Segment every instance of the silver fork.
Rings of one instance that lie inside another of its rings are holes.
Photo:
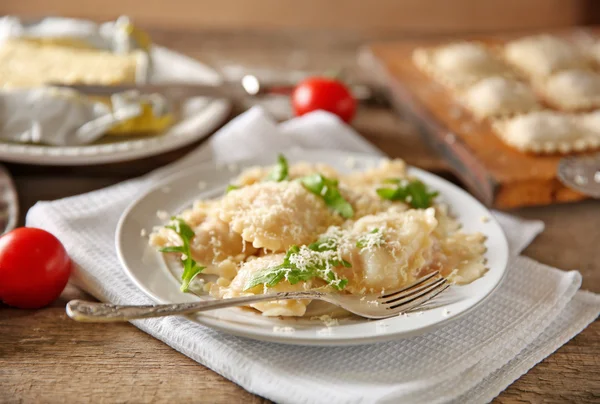
[[[75,320],[85,322],[115,322],[164,316],[186,314],[235,306],[246,306],[250,304],[266,301],[300,299],[321,300],[335,305],[364,318],[379,319],[390,317],[415,309],[437,296],[451,285],[436,271],[421,278],[410,284],[399,289],[378,294],[372,294],[361,297],[354,295],[328,293],[316,290],[295,292],[282,292],[273,294],[255,295],[236,298],[185,303],[138,306],[130,305],[117,305],[76,300],[68,302],[66,309],[68,316]]]

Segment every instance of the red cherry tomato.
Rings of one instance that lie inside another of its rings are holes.
[[[356,101],[349,90],[340,81],[329,78],[317,77],[304,80],[297,85],[292,94],[292,104],[296,115],[299,116],[317,110],[324,110],[336,114],[345,122],[350,122],[354,116],[356,109]]]
[[[71,261],[60,241],[53,235],[41,229],[23,227],[14,230],[0,237],[0,300],[12,306],[23,308],[38,308],[48,305],[58,297],[66,286],[71,270]]]

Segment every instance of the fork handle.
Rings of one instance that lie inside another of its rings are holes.
[[[86,322],[122,322],[137,319],[160,317],[172,315],[186,314],[235,306],[241,306],[264,301],[299,299],[320,299],[324,293],[316,291],[301,291],[299,292],[283,292],[272,294],[254,295],[228,299],[172,304],[148,305],[116,305],[108,303],[91,302],[79,300],[69,301],[66,306],[66,312],[68,316],[77,321]]]

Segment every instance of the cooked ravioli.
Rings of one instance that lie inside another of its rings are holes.
[[[187,255],[205,268],[203,273],[219,275],[218,281],[198,276],[203,282],[184,286],[198,290],[200,285],[215,298],[224,299],[257,294],[311,290],[317,288],[335,293],[366,294],[399,288],[432,271],[438,271],[454,284],[468,283],[482,276],[486,271],[484,259],[484,235],[461,232],[460,225],[449,213],[448,207],[435,199],[422,199],[433,190],[421,183],[416,189],[408,183],[387,180],[412,180],[402,160],[384,160],[380,164],[365,171],[341,175],[331,167],[302,163],[289,166],[290,179],[279,182],[265,180],[272,167],[247,169],[237,180],[240,188],[231,190],[218,199],[196,202],[193,207],[178,215],[179,221],[171,221],[173,228],[157,227],[150,237],[150,243],[157,247],[184,246],[174,250],[185,260]],[[589,114],[579,117],[555,114],[546,111],[533,118],[543,121],[539,130],[547,135],[548,129],[559,124],[579,132],[595,136],[600,143],[600,135],[591,129],[600,119],[600,115]],[[304,316],[310,300],[284,300],[249,305],[266,316]],[[317,189],[294,179],[318,172],[339,182],[321,182]],[[386,200],[378,195],[377,188],[396,185],[398,194],[382,196],[403,199],[409,203]],[[352,205],[353,215],[342,216],[334,211],[336,204]],[[538,124],[521,124],[521,130],[536,129]],[[412,208],[410,196],[423,202],[413,204],[424,208]],[[257,286],[246,289],[251,283]]]
[[[479,119],[518,114],[541,108],[533,91],[524,83],[511,78],[496,76],[487,78],[483,79],[464,92],[463,101],[466,107]]]
[[[434,208],[424,210],[411,210],[401,213],[383,213],[376,215],[366,216],[356,221],[350,231],[352,241],[344,246],[343,257],[352,264],[352,270],[348,272],[345,268],[340,271],[340,275],[347,274],[349,281],[347,288],[351,293],[363,294],[367,292],[379,292],[384,289],[394,289],[414,280],[420,269],[429,263],[431,259],[433,240],[433,232],[437,225]]]
[[[402,202],[394,202],[380,198],[376,192],[376,186],[365,186],[359,189],[352,188],[345,186],[340,187],[341,195],[352,205],[354,212],[353,219],[358,219],[365,216],[387,211],[392,210],[399,212],[407,210],[409,206]]]
[[[541,89],[547,101],[556,107],[562,110],[571,111],[582,109],[587,109],[600,106],[600,74],[588,70],[574,69],[559,72],[553,75],[541,84]]]
[[[430,264],[423,267],[419,273],[418,277],[437,270],[450,281],[456,284],[467,284],[481,277],[487,271],[483,256],[486,250],[484,243],[485,238],[482,234],[478,233],[469,234],[460,232],[456,232],[445,237],[434,240],[432,258]]]
[[[572,44],[560,38],[548,35],[538,35],[523,38],[510,42],[504,47],[504,56],[507,61],[532,78],[539,78],[546,77],[557,71],[578,68],[584,68],[588,66],[588,62],[585,56]]]
[[[290,165],[289,170],[289,179],[295,179],[317,173],[319,173],[329,178],[339,178],[339,173],[334,168],[326,164],[319,163],[313,164],[305,162],[301,162]],[[251,185],[263,181],[268,177],[274,166],[267,167],[255,166],[245,170],[232,182],[235,184],[241,186]]]
[[[258,271],[281,264],[283,260],[284,254],[272,254],[249,260],[241,265],[237,275],[227,288],[214,288],[212,292],[213,296],[223,298],[230,298],[249,295],[272,293],[300,291],[307,290],[311,287],[310,283],[302,282],[292,285],[288,281],[283,281],[272,287],[267,288],[259,285],[249,290],[244,290],[246,285]],[[279,301],[264,302],[252,304],[249,306],[260,311],[266,316],[301,316],[305,314],[307,306],[311,300],[277,300]]]
[[[192,208],[184,210],[179,216],[189,225],[193,227],[197,226],[205,220],[209,216],[216,216],[218,208],[219,201],[211,200],[205,201],[199,200],[194,203]]]
[[[383,159],[379,165],[362,172],[354,172],[341,177],[341,181],[340,190],[345,199],[349,201],[354,209],[354,219],[358,219],[364,216],[386,211],[390,209],[397,211],[403,211],[409,208],[407,205],[401,202],[392,202],[388,200],[382,199],[376,194],[376,189],[384,184],[386,180],[393,179],[401,179],[407,177],[405,161],[398,159],[391,160]]]
[[[359,172],[354,172],[341,177],[342,184],[352,188],[371,188],[382,184],[387,179],[399,179],[406,178],[407,174],[406,169],[406,164],[403,160],[397,159],[390,160],[386,159],[383,159],[378,166]]]
[[[239,234],[231,230],[228,224],[215,217],[205,215],[202,220],[194,224],[188,222],[195,234],[190,243],[192,257],[198,264],[206,267],[202,272],[208,274],[214,274],[231,280],[237,274],[237,264],[250,255],[254,254],[256,250],[252,245],[242,240]],[[156,247],[178,246],[182,243],[181,239],[173,230],[161,227],[150,235],[150,243]],[[201,214],[192,216],[195,221]],[[203,212],[200,208],[196,212]],[[187,212],[191,214],[192,210]]]
[[[495,131],[506,143],[520,150],[536,153],[567,153],[574,150],[579,151],[598,147],[598,139],[581,125],[576,116],[550,111],[538,111],[512,118],[495,124]]]
[[[328,226],[341,220],[338,216],[331,213],[322,199],[306,190],[299,182],[265,182],[257,183],[229,192],[222,200],[219,216],[222,220],[230,224],[233,231],[239,233],[244,240],[250,242],[255,248],[263,248],[273,251],[284,251],[294,244],[306,244],[312,242],[317,235],[325,230]]]

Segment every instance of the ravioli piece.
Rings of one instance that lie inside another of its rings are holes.
[[[344,199],[348,201],[352,205],[354,212],[353,220],[359,219],[368,215],[372,215],[388,211],[402,212],[409,209],[409,206],[402,202],[383,199],[376,193],[376,187],[374,186],[369,187],[351,188],[342,185],[340,187],[340,191]]]
[[[227,288],[214,288],[211,292],[213,296],[226,299],[243,296],[271,293],[300,291],[309,290],[311,286],[310,282],[300,282],[294,285],[284,280],[272,287],[266,287],[262,285],[255,286],[254,288],[244,291],[245,286],[252,278],[254,274],[261,270],[281,264],[283,262],[284,254],[271,254],[264,256],[251,259],[241,265],[237,275]],[[310,301],[304,299],[302,300],[284,300],[256,303],[249,306],[255,309],[261,311],[264,316],[303,316]]]
[[[353,172],[341,177],[341,184],[351,188],[371,188],[383,184],[386,179],[394,178],[398,179],[407,178],[406,163],[401,159],[395,159],[391,160],[387,159],[382,159],[378,166],[361,172]]]
[[[577,115],[575,119],[578,125],[582,127],[590,136],[590,142],[592,146],[596,147],[600,147],[600,130],[600,111],[594,111],[594,112],[578,115]]]
[[[577,124],[577,120],[571,115],[544,110],[533,112],[495,123],[494,128],[497,135],[506,143],[524,152],[542,153],[568,153],[572,151],[579,151],[598,147],[598,138]]]
[[[443,203],[439,203],[435,205],[435,216],[438,222],[438,226],[436,227],[435,234],[436,238],[441,238],[446,237],[457,232],[461,230],[461,224],[453,217],[450,214],[448,205]]]
[[[237,265],[248,256],[253,254],[257,251],[252,245],[242,240],[241,236],[231,230],[228,224],[213,216],[205,216],[201,221],[194,225],[188,222],[195,234],[190,243],[192,257],[199,265],[207,267],[202,271],[206,274],[215,274],[227,279],[233,279],[237,272]],[[150,244],[157,247],[178,246],[182,243],[180,238],[173,230],[161,227],[150,235]]]
[[[596,41],[594,42],[592,38],[590,41],[584,40],[581,47],[583,48],[584,52],[592,61],[596,68],[600,66],[600,41]]]
[[[230,224],[232,230],[240,234],[243,239],[251,243],[255,248],[264,248],[275,252],[287,250],[290,246],[296,244],[300,245],[310,243],[331,224],[342,222],[342,218],[331,213],[321,198],[306,190],[299,182],[283,182],[261,182],[231,191],[223,197],[219,215],[220,219]]]
[[[216,216],[218,210],[219,202],[218,200],[201,200],[194,202],[193,207],[185,210],[180,214],[178,216],[183,219],[186,223],[192,227],[198,226],[201,223],[209,216]]]
[[[430,264],[422,268],[417,277],[422,276],[437,270],[452,283],[459,284],[468,284],[484,275],[487,270],[485,263],[484,254],[486,250],[485,245],[485,236],[480,233],[474,233],[470,234],[457,232],[434,241],[432,258]]]
[[[540,85],[541,92],[543,93],[547,101],[557,108],[567,111],[572,111],[592,108],[600,106],[600,74],[588,70],[575,69],[571,70],[567,70],[554,74]]]
[[[289,170],[289,175],[290,179],[295,179],[317,173],[320,173],[329,178],[338,178],[339,174],[337,170],[326,164],[318,163],[314,164],[305,162],[301,162],[290,165]],[[255,166],[245,170],[232,182],[235,184],[241,186],[245,186],[254,184],[263,181],[268,177],[274,166],[265,167],[261,166]]]
[[[376,189],[382,186],[387,179],[401,179],[407,177],[406,166],[405,162],[400,159],[383,159],[378,166],[374,167],[362,172],[355,172],[342,176],[340,180],[340,191],[342,195],[352,206],[354,210],[354,215],[353,219],[358,219],[367,215],[371,215],[390,210],[401,212],[408,209],[408,205],[398,201],[394,202],[383,199],[376,193]]]
[[[434,240],[433,233],[437,225],[434,208],[423,210],[410,210],[402,213],[388,212],[375,215],[366,216],[356,221],[350,231],[350,242],[342,245],[342,257],[352,264],[351,272],[346,269],[340,270],[339,275],[349,280],[346,290],[355,294],[361,294],[397,288],[415,280],[420,270],[430,262],[433,252],[432,248]]]
[[[510,42],[504,47],[504,56],[507,61],[532,78],[539,78],[546,77],[557,71],[578,68],[585,68],[589,65],[587,59],[579,50],[576,46],[560,38],[549,35],[537,35],[523,38]]]
[[[510,75],[510,70],[488,49],[482,44],[471,42],[459,42],[431,49],[417,49],[413,54],[413,61],[417,66],[440,82],[453,88],[463,88],[472,84],[482,78],[495,75]]]
[[[521,82],[514,79],[497,76],[482,79],[482,80],[475,84],[466,91],[463,97],[463,101],[466,107],[480,120],[491,117],[496,117],[510,115],[527,112],[541,108],[533,92],[528,86]]]
[[[448,206],[444,204],[437,204],[436,209],[436,217],[438,224],[434,232],[435,238],[432,249],[433,252],[431,262],[420,270],[418,278],[434,271],[438,271],[451,282],[457,284],[467,284],[483,276],[487,270],[484,255],[486,250],[485,243],[485,236],[480,233],[465,233],[461,231],[461,224],[449,214]]]

